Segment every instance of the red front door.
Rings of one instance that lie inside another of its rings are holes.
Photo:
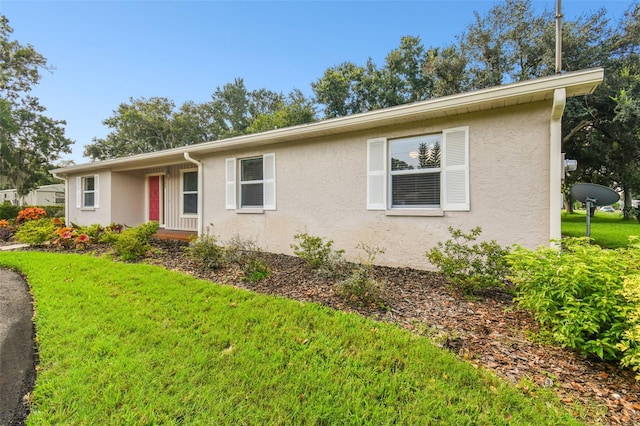
[[[160,176],[149,176],[149,221],[155,221],[160,222]]]

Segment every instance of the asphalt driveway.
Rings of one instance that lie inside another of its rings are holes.
[[[23,425],[28,411],[27,407],[23,401],[25,395],[32,391],[35,379],[35,367],[37,359],[37,353],[34,342],[33,307],[28,285],[20,275],[12,271],[0,269],[0,426],[10,426]]]

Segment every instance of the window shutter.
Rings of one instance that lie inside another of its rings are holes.
[[[82,206],[82,193],[83,195],[82,188],[82,178],[77,176],[76,181],[76,208],[80,209]]]
[[[367,141],[367,210],[386,210],[386,154],[387,138],[375,138]]]
[[[99,208],[99,175],[94,175],[94,208]]]
[[[225,161],[225,168],[226,184],[225,193],[226,205],[226,209],[231,210],[236,210],[236,183],[236,158],[226,158]]]
[[[469,188],[469,128],[465,126],[457,128],[447,129],[443,130],[442,177],[443,210],[448,211],[470,211]]]
[[[276,210],[276,181],[275,158],[275,153],[263,154],[263,171],[264,197],[263,206],[264,210]]]

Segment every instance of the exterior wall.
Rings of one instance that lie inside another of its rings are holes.
[[[203,221],[206,229],[224,242],[236,234],[256,240],[259,246],[268,251],[292,254],[291,245],[295,233],[304,232],[334,240],[336,248],[345,249],[348,258],[355,259],[362,254],[355,247],[361,242],[387,249],[386,253],[378,257],[377,264],[431,268],[424,255],[426,250],[449,237],[447,228],[451,226],[465,230],[481,225],[484,239],[495,239],[502,245],[520,244],[530,248],[549,243],[549,144],[550,102],[545,102],[412,124],[343,135],[327,139],[269,146],[256,150],[235,150],[202,159],[204,167]],[[390,216],[384,211],[367,211],[366,206],[366,139],[377,137],[393,138],[440,132],[444,129],[469,125],[470,183],[470,212],[446,212],[440,217],[408,216]],[[250,214],[225,209],[225,157],[243,158],[271,152],[276,154],[276,176],[277,210]]]
[[[188,217],[181,215],[180,208],[180,198],[182,194],[181,189],[181,170],[186,169],[190,169],[197,170],[197,165],[190,163],[185,163],[167,167],[167,174],[165,177],[165,222],[167,229],[184,230],[197,231],[197,217],[194,216]],[[206,190],[209,190],[208,184]]]
[[[131,226],[138,226],[146,222],[144,205],[145,195],[145,176],[137,172],[112,172],[111,177],[111,187],[113,191],[111,195],[111,203],[110,210],[111,222]],[[105,205],[105,208],[109,207]]]
[[[107,170],[77,175],[69,175],[67,179],[69,191],[68,198],[68,221],[80,225],[85,225],[100,224],[107,225],[113,222],[111,218],[111,210],[110,206],[111,200],[111,171]],[[77,177],[89,176],[98,175],[98,208],[77,208]]]

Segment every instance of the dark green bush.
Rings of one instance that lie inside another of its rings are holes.
[[[47,217],[53,218],[55,217],[59,217],[63,218],[65,215],[64,205],[50,205],[48,206],[37,206],[45,210]]]
[[[0,220],[16,219],[21,208],[8,202],[2,202],[0,205]]]
[[[141,259],[148,253],[151,248],[149,240],[157,231],[159,227],[158,223],[153,221],[136,227],[130,228],[124,230],[116,236],[113,245],[114,253],[121,259],[125,261],[135,261]]]
[[[629,365],[638,365],[638,354],[639,336],[631,332],[637,325],[638,317],[632,316],[640,307],[638,281],[628,283],[625,294],[625,279],[640,275],[640,245],[632,244],[626,249],[609,250],[590,244],[588,238],[570,238],[563,241],[563,250],[547,246],[533,251],[519,247],[507,256],[511,272],[510,278],[515,285],[517,303],[532,313],[536,320],[548,329],[553,340],[563,346],[575,349],[584,355],[593,354],[604,360],[620,360],[630,354]],[[632,360],[634,351],[636,358]]]
[[[508,270],[505,256],[509,251],[501,246],[494,240],[471,244],[478,239],[481,233],[481,227],[474,227],[467,235],[459,229],[448,227],[452,238],[444,242],[438,242],[434,248],[426,252],[427,259],[440,270],[448,279],[453,284],[467,294],[475,294],[480,290],[492,287],[506,288],[506,277]]]

